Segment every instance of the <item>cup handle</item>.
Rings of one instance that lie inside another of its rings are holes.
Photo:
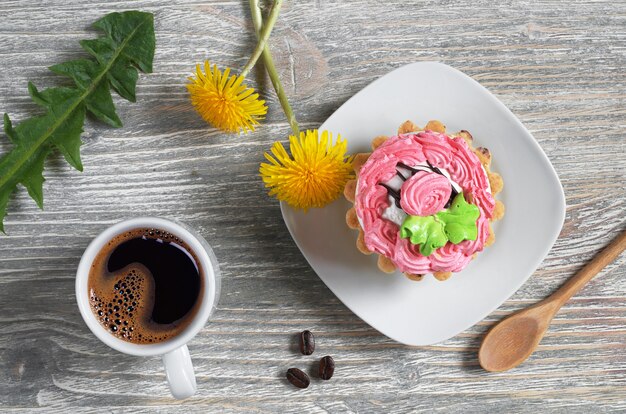
[[[166,376],[172,395],[177,399],[184,399],[193,395],[196,391],[196,379],[188,348],[185,344],[183,346],[163,355],[162,358],[165,368]]]

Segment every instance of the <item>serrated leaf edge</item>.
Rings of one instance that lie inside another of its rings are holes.
[[[30,158],[35,155],[54,133],[68,118],[89,96],[100,84],[103,79],[108,83],[110,82],[107,75],[120,56],[126,56],[122,54],[128,43],[142,26],[153,21],[153,14],[146,13],[147,19],[139,23],[124,39],[116,49],[111,59],[107,62],[102,70],[96,76],[89,86],[70,106],[61,117],[57,118],[50,128],[29,147],[19,161],[10,166],[6,175],[0,178],[0,189],[9,183],[11,179]],[[40,208],[43,208],[43,196],[42,185],[45,180],[42,174],[41,181],[28,183],[18,181],[26,187],[30,195]],[[5,196],[0,193],[0,231],[4,232],[4,219],[11,194],[17,190],[17,184],[13,185],[7,189]],[[9,116],[5,112],[3,121],[5,133],[14,145],[19,145],[19,137],[14,130]],[[35,102],[43,105],[47,104],[40,96],[34,84],[29,82],[28,87],[30,95]],[[41,157],[42,164],[50,151],[45,151]],[[94,23],[95,28],[98,22],[108,16],[106,15]],[[152,69],[146,70],[140,67],[143,72],[150,73]],[[116,121],[112,119],[113,126],[118,126]],[[82,171],[82,164],[76,163],[81,166],[80,170]],[[120,121],[119,126],[123,126]],[[73,166],[78,167],[70,162]]]

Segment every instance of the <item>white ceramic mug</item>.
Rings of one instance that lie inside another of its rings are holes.
[[[108,228],[96,237],[85,250],[78,267],[76,279],[76,296],[81,315],[92,332],[103,342],[112,348],[122,353],[139,356],[162,356],[167,378],[172,395],[179,399],[187,398],[196,392],[196,383],[194,371],[188,349],[186,344],[202,329],[217,306],[220,292],[220,275],[218,263],[208,243],[200,236],[184,225],[160,218],[142,217],[123,221]],[[165,341],[152,344],[136,344],[119,339],[108,332],[100,323],[91,309],[88,288],[88,276],[93,261],[104,246],[116,236],[130,230],[140,228],[154,228],[164,230],[182,239],[194,251],[203,270],[204,288],[200,306],[190,324],[179,334]]]

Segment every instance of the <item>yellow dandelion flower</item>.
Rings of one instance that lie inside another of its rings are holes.
[[[332,143],[332,135],[325,130],[319,138],[317,130],[312,130],[301,132],[299,138],[289,136],[289,154],[280,142],[275,142],[271,149],[272,156],[266,152],[265,157],[270,163],[260,163],[260,173],[266,187],[270,189],[269,195],[286,202],[293,207],[306,210],[312,207],[322,207],[334,200],[341,194],[346,182],[353,177],[352,158],[346,155],[347,143],[338,136],[336,143]]]
[[[226,132],[245,132],[254,131],[254,125],[257,125],[267,112],[267,107],[264,100],[258,100],[259,96],[254,90],[243,83],[245,77],[233,75],[229,77],[230,69],[226,69],[223,74],[215,64],[211,69],[209,61],[205,61],[203,74],[200,64],[196,66],[196,77],[188,77],[190,82],[186,86],[190,94],[193,106],[206,122]]]

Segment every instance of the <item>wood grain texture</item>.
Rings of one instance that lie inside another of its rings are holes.
[[[385,412],[554,412],[581,413],[626,411],[626,268],[624,255],[608,267],[559,312],[535,355],[513,371],[494,375],[479,369],[476,354],[481,337],[493,322],[550,294],[626,226],[626,2],[604,0],[448,1],[305,0],[286,3],[270,43],[297,116],[304,128],[316,128],[339,106],[368,83],[395,68],[414,61],[438,60],[460,69],[486,86],[520,118],[547,152],[563,183],[568,205],[565,225],[552,251],[532,278],[509,300],[479,324],[440,345],[415,348],[395,344],[365,324],[337,300],[305,262],[283,224],[277,202],[266,195],[257,173],[262,154],[274,140],[286,138],[289,129],[268,81],[257,72],[256,83],[271,105],[267,120],[253,135],[229,136],[207,127],[192,110],[183,86],[195,63],[207,58],[223,66],[242,67],[255,42],[246,1],[171,0],[167,1],[5,0],[0,3],[0,108],[19,120],[37,112],[26,91],[27,79],[43,87],[63,83],[45,67],[81,54],[77,41],[94,35],[87,25],[107,12],[132,8],[155,12],[157,40],[154,74],[140,77],[137,105],[116,100],[125,128],[113,129],[92,122],[85,125],[84,174],[74,171],[57,156],[47,162],[44,211],[39,211],[23,190],[12,202],[6,225],[10,237],[0,237],[0,411],[81,412]],[[213,246],[224,274],[222,298],[216,316],[189,345],[197,373],[198,394],[182,403],[170,398],[160,359],[124,356],[99,343],[80,318],[74,299],[74,272],[86,244],[107,225],[139,213],[176,218],[198,229]],[[306,391],[295,390],[282,378],[291,365],[310,370],[322,355],[333,355],[338,366],[332,381],[314,381]],[[317,352],[311,357],[297,356],[294,335],[305,328],[317,334]],[[0,152],[7,149],[7,140],[0,138]]]

